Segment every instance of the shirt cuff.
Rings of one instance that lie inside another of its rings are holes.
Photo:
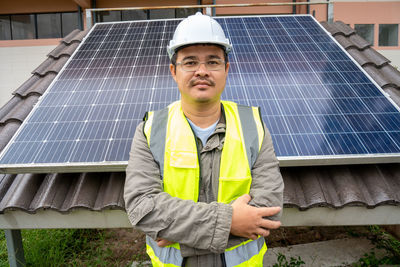
[[[210,250],[214,253],[223,253],[227,246],[229,238],[231,226],[233,209],[229,204],[218,203],[217,211],[217,215],[215,228],[213,238],[210,246]]]

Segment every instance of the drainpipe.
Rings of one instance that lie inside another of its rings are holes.
[[[92,18],[93,24],[93,26],[96,22],[96,15],[93,11],[92,16],[94,17]],[[92,7],[90,8],[96,8],[96,0],[92,0]]]
[[[296,14],[296,5],[293,5],[292,8],[292,13],[295,14]],[[296,3],[296,0],[292,0],[293,3]]]
[[[198,5],[202,5],[202,0],[199,0],[197,1]],[[203,13],[202,10],[202,8],[198,8],[198,12]]]
[[[81,30],[83,30],[83,26],[82,13],[82,9],[78,4],[78,28]]]
[[[308,5],[306,6],[307,10],[307,14],[310,14],[310,5]],[[307,0],[307,3],[311,2],[309,1],[311,0]]]
[[[328,0],[329,4],[328,2],[327,15],[328,19],[328,23],[333,23],[334,11],[334,5],[333,7],[334,3],[332,1]]]
[[[216,15],[216,9],[214,6],[212,9],[212,16],[215,17]],[[216,3],[216,0],[213,0],[213,5],[217,4]]]

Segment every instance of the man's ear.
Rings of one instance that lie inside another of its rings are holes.
[[[225,70],[226,74],[227,74],[229,70],[230,64],[228,61],[226,64]]]
[[[176,66],[175,66],[172,64],[169,65],[170,71],[170,72],[174,80],[176,81]]]

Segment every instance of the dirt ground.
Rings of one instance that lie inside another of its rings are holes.
[[[370,233],[367,226],[359,226],[357,227],[281,227],[280,229],[272,231],[270,235],[267,239],[267,246],[271,248],[274,247],[283,247],[298,244],[302,244],[320,241],[347,238],[345,237],[368,236]],[[115,261],[120,263],[119,266],[128,266],[133,260],[140,261],[147,261],[148,258],[145,252],[145,235],[139,231],[132,229],[106,229],[106,238],[104,242],[104,246],[112,251],[111,256]]]

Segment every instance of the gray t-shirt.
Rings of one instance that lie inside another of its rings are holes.
[[[193,130],[195,134],[202,142],[203,146],[205,146],[207,141],[210,136],[214,131],[219,120],[218,120],[213,124],[210,126],[206,128],[201,128],[194,124],[191,120],[187,119]]]

